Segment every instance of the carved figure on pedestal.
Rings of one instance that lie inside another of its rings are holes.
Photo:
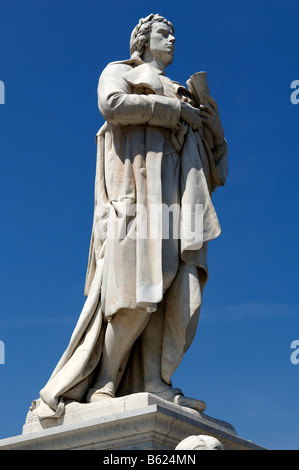
[[[207,242],[219,236],[221,230],[210,196],[217,187],[225,184],[227,172],[227,148],[216,102],[210,97],[205,80],[205,74],[195,74],[188,82],[188,88],[168,78],[164,72],[173,59],[175,38],[173,25],[161,16],[152,14],[140,21],[132,32],[130,46],[131,59],[111,63],[105,68],[99,79],[98,94],[99,109],[106,122],[97,135],[97,161],[95,187],[95,207],[85,291],[87,299],[68,346],[49,380],[32,406],[41,418],[62,416],[66,401],[92,402],[112,400],[117,397],[139,392],[149,392],[174,403],[201,411],[205,410],[205,403],[199,399],[185,397],[181,390],[172,387],[171,378],[194,338],[208,272],[207,263]],[[188,218],[199,206],[202,219],[201,233],[189,238],[186,231]],[[162,210],[170,207],[180,209],[166,221]],[[152,237],[154,220],[161,221],[156,224]],[[167,225],[167,237],[162,233]]]

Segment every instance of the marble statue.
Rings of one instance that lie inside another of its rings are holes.
[[[182,441],[176,446],[175,450],[224,450],[224,448],[220,441],[215,438],[211,436],[205,435],[193,435],[188,437]]]
[[[105,123],[96,135],[97,154],[94,216],[85,289],[86,301],[67,348],[37,400],[31,405],[41,419],[60,417],[64,411],[65,403],[73,400],[82,403],[106,402],[115,398],[146,391],[173,403],[200,411],[205,411],[206,404],[199,399],[186,397],[181,390],[172,386],[171,378],[193,340],[197,326],[204,287],[208,278],[207,255],[207,242],[219,236],[221,229],[211,198],[212,193],[217,187],[225,184],[227,173],[227,148],[216,102],[210,95],[204,72],[192,75],[186,87],[166,77],[165,70],[173,59],[175,39],[173,24],[159,15],[152,14],[140,21],[131,34],[129,59],[110,63],[101,74],[98,87],[98,104]],[[192,238],[186,235],[186,223],[188,215],[196,213],[197,207],[201,208],[201,235]],[[167,219],[168,236],[163,236],[161,226],[165,226],[162,208],[179,208],[179,213]],[[151,231],[154,220],[158,220],[153,237]]]

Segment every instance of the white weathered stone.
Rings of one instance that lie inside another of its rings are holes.
[[[174,26],[160,15],[150,15],[140,21],[132,33],[130,45],[131,58],[108,65],[100,75],[98,90],[99,109],[106,122],[97,135],[98,150],[95,189],[95,209],[85,292],[87,299],[67,349],[32,407],[42,420],[48,416],[58,420],[63,414],[68,400],[93,403],[138,392],[148,392],[176,404],[203,412],[207,406],[201,399],[185,397],[181,390],[172,387],[171,377],[194,339],[202,301],[203,289],[208,277],[206,256],[207,242],[219,236],[221,230],[211,197],[216,187],[224,185],[227,173],[227,148],[216,102],[210,96],[205,73],[194,74],[188,81],[188,88],[166,77],[165,70],[174,58]],[[158,214],[163,207],[179,207],[179,217],[170,219],[163,217],[160,225]],[[198,232],[190,238],[191,226],[190,214],[201,214],[202,220]],[[164,222],[169,230],[166,238],[162,230]],[[180,235],[179,240],[172,233]]]
[[[83,404],[70,403],[66,405],[64,416],[57,420],[40,420],[33,414],[28,418],[22,435],[0,440],[0,450],[88,450],[92,449],[101,450],[174,450],[181,441],[191,435],[208,435],[220,440],[226,450],[257,450],[263,448],[237,436],[236,432],[230,424],[210,417],[202,413],[173,404],[146,393],[141,393],[112,400],[110,404],[103,405],[99,403]]]

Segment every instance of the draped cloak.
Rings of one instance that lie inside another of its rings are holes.
[[[227,173],[227,143],[219,149],[210,148],[201,131],[196,132],[180,121],[180,100],[176,93],[167,93],[166,88],[172,82],[174,91],[184,87],[167,79],[151,66],[139,60],[130,60],[108,64],[101,75],[98,88],[99,108],[106,122],[96,135],[97,153],[95,188],[95,208],[85,288],[86,300],[68,346],[44,388],[40,392],[40,398],[33,402],[32,409],[36,409],[40,419],[62,416],[66,400],[83,401],[95,375],[100,359],[106,322],[122,308],[134,309],[137,316],[139,311],[155,312],[159,303],[164,299],[164,317],[161,362],[162,377],[166,383],[171,384],[171,377],[194,339],[202,298],[203,289],[208,277],[207,259],[207,242],[219,236],[221,230],[210,195],[217,187],[225,184]],[[162,250],[164,244],[161,224],[157,223],[155,237],[148,236],[154,216],[163,202],[163,157],[172,152],[179,152],[179,180],[176,200],[180,206],[179,220],[180,230],[179,252],[168,253],[168,257],[178,258],[172,283],[165,293]],[[142,391],[142,375],[138,342],[142,341],[142,334],[120,369],[116,397]],[[184,238],[184,225],[189,213],[195,210],[197,204],[202,206],[202,237],[196,239]],[[147,210],[138,210],[139,205]]]

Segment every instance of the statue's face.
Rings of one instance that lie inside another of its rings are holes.
[[[173,32],[171,28],[166,24],[161,22],[157,22],[152,25],[150,36],[148,43],[148,49],[151,55],[156,59],[158,59],[163,62],[167,66],[172,62],[173,58],[175,37],[173,36]]]

